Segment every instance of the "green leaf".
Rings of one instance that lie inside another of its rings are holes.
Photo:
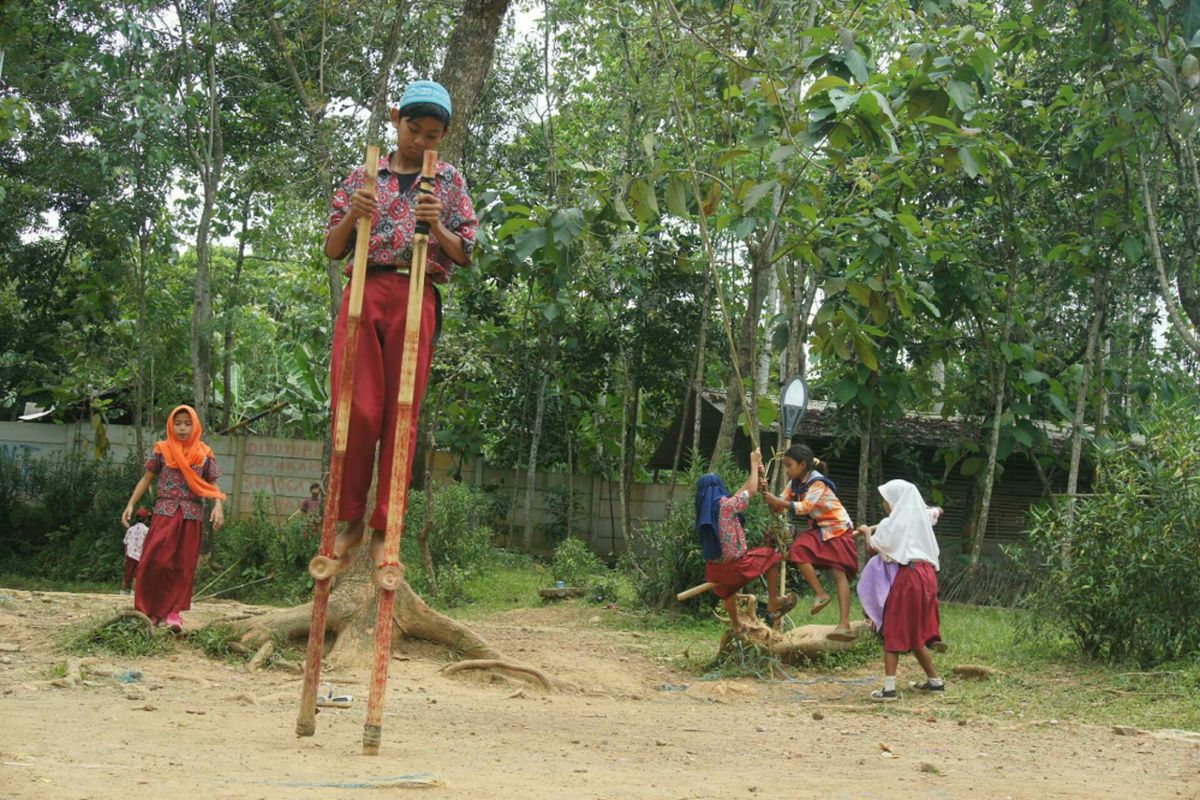
[[[753,186],[746,194],[743,204],[743,212],[748,213],[754,209],[757,205],[765,196],[773,191],[779,184],[777,180],[770,180]]]
[[[1115,128],[1110,131],[1096,148],[1093,153],[1093,158],[1099,158],[1118,144],[1122,143],[1128,139],[1128,133],[1120,128]]]
[[[646,133],[642,140],[642,145],[648,159],[652,160],[654,159],[655,137],[655,133],[653,131]]]
[[[1048,394],[1048,397],[1050,402],[1061,415],[1068,420],[1073,419],[1073,414],[1062,397],[1054,393]]]
[[[806,94],[806,99],[835,87],[848,87],[850,84],[845,80],[837,76],[831,75],[826,75],[814,82]]]
[[[494,235],[494,239],[498,241],[510,238],[519,231],[538,226],[537,223],[526,217],[514,216],[509,219],[497,229]]]
[[[967,477],[971,477],[978,474],[982,469],[985,462],[983,458],[979,457],[973,457],[965,460],[960,469],[962,476]]]
[[[858,390],[858,384],[853,380],[849,378],[844,378],[837,383],[834,388],[834,397],[837,402],[842,405],[849,403],[857,396]]]
[[[861,95],[856,92],[848,92],[838,88],[834,88],[829,90],[829,98],[836,112],[841,113],[853,106]]]
[[[854,347],[860,361],[874,372],[878,370],[878,364],[874,350],[874,345],[866,335],[856,334],[854,337]]]
[[[517,262],[523,262],[530,257],[533,253],[546,245],[548,237],[548,230],[544,227],[537,227],[522,234],[517,238],[514,250],[514,257]]]
[[[880,108],[894,126],[899,127],[899,123],[894,114],[889,101],[883,94],[877,91],[872,91],[871,93],[879,104]]]
[[[959,126],[950,120],[939,116],[932,115],[921,117],[918,121],[928,124],[943,127],[957,134],[961,132]]]
[[[656,219],[660,213],[654,190],[645,179],[639,179],[631,183],[629,197],[633,212],[640,222],[648,223]]]
[[[980,166],[973,152],[970,148],[964,146],[959,148],[958,153],[962,168],[972,179],[976,178],[980,172]]]
[[[542,312],[547,321],[553,322],[561,314],[561,307],[556,301],[552,301],[544,306]]]
[[[677,217],[686,218],[690,216],[687,199],[687,188],[685,182],[679,176],[673,176],[669,179],[666,191],[666,201],[668,210]]]
[[[781,145],[774,150],[769,159],[772,164],[777,164],[789,158],[795,154],[797,149],[794,145]]]
[[[973,107],[975,103],[975,91],[973,86],[969,83],[952,79],[949,82],[947,92],[955,106],[965,113],[970,111]]]
[[[552,232],[555,243],[560,247],[566,247],[579,237],[584,227],[584,216],[582,210],[575,208],[556,209],[549,222],[549,226]]]
[[[1037,370],[1031,369],[1026,369],[1023,374],[1023,380],[1031,386],[1038,384],[1049,379],[1047,374]]]
[[[868,67],[862,55],[858,49],[854,48],[846,52],[843,57],[843,62],[857,81],[861,84],[865,84],[869,79]]]

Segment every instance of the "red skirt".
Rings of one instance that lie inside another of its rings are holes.
[[[713,589],[714,594],[723,599],[731,596],[752,580],[762,576],[779,563],[781,555],[771,547],[759,547],[747,551],[741,558],[733,562],[706,562],[706,581],[718,584]]]
[[[940,619],[938,599],[938,586],[936,572],[929,562],[917,561],[907,565],[901,565],[891,588],[885,607],[882,632],[885,652],[906,652],[927,646],[929,642],[940,639]]]
[[[822,541],[819,529],[815,528],[804,531],[795,538],[789,550],[788,560],[796,564],[810,564],[819,569],[835,569],[843,572],[849,580],[854,580],[858,571],[858,556],[853,534],[848,532],[836,537]]]
[[[163,619],[170,614],[185,611],[190,608],[194,579],[201,546],[201,520],[184,520],[182,508],[170,517],[154,514],[137,571],[135,586],[135,608],[155,621]]]

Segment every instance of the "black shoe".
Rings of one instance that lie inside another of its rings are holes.
[[[924,683],[910,682],[910,688],[915,690],[927,692],[945,692],[945,684],[934,685],[927,680]]]
[[[888,690],[882,689],[871,692],[870,700],[877,702],[892,702],[897,701],[900,697],[896,690]]]

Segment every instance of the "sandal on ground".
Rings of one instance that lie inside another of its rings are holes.
[[[176,633],[182,633],[183,629],[183,623],[177,612],[169,615],[163,620],[171,632]]]
[[[852,629],[847,626],[842,626],[838,625],[833,632],[828,633],[826,638],[833,641],[848,642],[854,641],[856,637]]]
[[[949,646],[941,640],[934,640],[927,645],[929,649],[940,654],[948,653]]]
[[[772,610],[768,610],[765,616],[765,621],[769,627],[774,628],[782,621],[782,618],[792,611],[798,603],[798,596],[794,593],[791,593],[780,599],[779,608]]]
[[[333,695],[333,684],[324,684],[325,693],[316,697],[316,706],[319,708],[331,707],[332,708],[347,708],[351,707],[353,697],[349,695]]]
[[[929,692],[945,692],[945,687],[944,683],[939,685],[934,685],[928,680],[922,683],[910,682],[910,688],[914,690]]]
[[[880,689],[872,692],[870,696],[870,700],[877,702],[893,702],[899,700],[900,696],[896,690],[890,690]]]
[[[810,611],[810,615],[817,615],[832,602],[832,597],[828,595],[822,596],[824,597],[819,596],[815,599]]]

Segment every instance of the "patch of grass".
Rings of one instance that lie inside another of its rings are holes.
[[[66,662],[59,662],[48,667],[43,672],[41,677],[45,680],[53,680],[65,678],[68,673],[68,668]]]
[[[247,661],[246,656],[230,648],[230,643],[238,639],[238,634],[231,625],[220,624],[213,624],[191,632],[187,636],[187,644],[203,652],[206,657],[215,660],[242,662]]]
[[[120,584],[119,582],[105,582],[70,580],[21,575],[9,573],[0,573],[0,591],[7,589],[15,590],[115,594]]]
[[[173,652],[176,646],[171,635],[162,631],[148,630],[140,621],[133,619],[123,619],[101,627],[92,625],[75,628],[67,633],[62,642],[63,649],[69,653],[82,656],[105,655],[124,657],[148,657]]]
[[[553,584],[550,573],[545,567],[529,556],[503,552],[497,554],[496,563],[488,569],[468,576],[464,579],[463,593],[467,601],[454,607],[454,617],[467,620],[520,608],[535,607],[540,601],[537,590]],[[444,612],[448,607],[435,599],[432,604]]]

